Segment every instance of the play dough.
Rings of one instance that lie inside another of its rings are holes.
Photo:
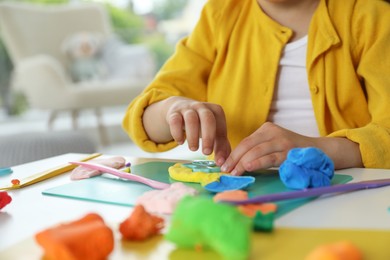
[[[245,189],[251,185],[255,182],[255,178],[251,176],[237,176],[225,175],[221,175],[219,179],[213,182],[207,184],[203,187],[208,191],[216,193],[231,190],[238,190]]]
[[[316,248],[306,256],[305,260],[363,260],[363,255],[359,248],[350,241],[344,240],[346,241],[338,241],[333,243],[321,245]]]
[[[71,222],[58,225],[39,232],[34,236],[39,245],[44,249],[45,259],[65,260],[78,259],[99,260],[107,258],[114,248],[114,238],[113,231],[105,224],[103,219],[98,214],[90,213],[80,219]]]
[[[8,194],[7,192],[0,192],[0,210],[10,203],[11,203],[12,199]]]
[[[151,214],[146,211],[142,205],[137,205],[134,209],[130,216],[120,223],[119,230],[121,234],[123,239],[128,240],[139,241],[143,241],[156,235],[160,233],[161,230],[164,226],[164,219],[157,216]]]
[[[209,161],[195,161],[192,163],[182,164],[178,163],[172,166],[168,169],[170,177],[177,181],[199,183],[207,190],[215,193],[224,191],[229,190],[238,190],[247,188],[255,182],[255,178],[251,176],[232,176],[226,173],[220,172],[220,168],[216,166],[213,162]]]
[[[259,203],[255,204],[251,204],[239,205],[237,207],[241,213],[249,217],[255,217],[257,212],[261,212],[262,214],[275,213],[277,210],[277,205],[274,203]],[[248,199],[248,194],[246,191],[238,190],[234,190],[230,191],[226,191],[219,193],[216,194],[213,198],[214,201],[217,202],[225,200],[234,201],[244,200]]]
[[[250,247],[252,224],[252,220],[242,214],[234,207],[230,205],[219,203],[215,203],[210,199],[202,197],[191,197],[187,196],[180,201],[172,217],[171,225],[169,230],[165,237],[168,240],[174,243],[179,247],[190,249],[211,249],[219,253],[225,259],[232,259],[237,260],[244,259],[248,259],[250,251]]]
[[[222,173],[220,172],[213,172],[209,173],[205,172],[193,171],[193,168],[187,167],[180,163],[176,163],[176,164],[170,167],[169,166],[168,172],[169,170],[169,176],[173,179],[177,181],[199,183],[203,186],[211,182],[213,182],[219,179],[219,178]]]
[[[140,197],[137,199],[136,204],[142,204],[148,212],[153,212],[163,214],[171,214],[175,208],[178,202],[186,195],[193,196],[197,195],[198,191],[180,182],[172,183],[169,188],[162,190],[154,190],[146,192]]]
[[[305,148],[294,148],[289,151],[287,155],[287,159],[282,163],[279,169],[280,177],[285,186],[291,189],[303,189],[316,187],[329,186],[331,185],[331,181],[334,175],[334,166],[333,162],[324,152],[317,148],[311,147]]]
[[[100,175],[103,173],[101,171],[84,167],[82,166],[78,166],[71,172],[71,176],[70,176],[72,180],[77,180],[89,178],[95,176]],[[99,164],[113,168],[118,169],[124,167],[126,164],[126,159],[120,156],[115,156],[115,157],[96,159],[91,160],[88,162]]]

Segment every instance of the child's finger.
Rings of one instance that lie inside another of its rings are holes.
[[[228,157],[231,151],[231,147],[228,138],[227,134],[227,130],[226,119],[225,114],[221,106],[215,105],[210,106],[215,116],[216,121],[215,140],[214,146],[215,158],[217,165],[221,166],[225,161]]]
[[[177,112],[170,114],[168,121],[170,132],[174,140],[179,144],[183,144],[185,140],[184,125],[184,121],[181,114]]]
[[[189,149],[192,151],[194,151],[198,150],[199,146],[199,141],[200,135],[199,137],[200,124],[199,117],[196,111],[191,109],[187,110],[183,113],[183,114],[186,137]]]
[[[217,126],[216,125],[216,119],[212,111],[207,108],[202,108],[204,109],[199,109],[198,113],[199,113],[201,131],[202,145],[202,152],[207,155],[211,154],[213,151],[215,141],[216,131]]]

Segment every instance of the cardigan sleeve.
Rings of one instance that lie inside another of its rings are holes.
[[[215,30],[219,13],[213,0],[207,2],[202,12],[199,20],[192,33],[177,44],[175,52],[167,61],[147,88],[137,97],[130,103],[122,123],[123,128],[136,145],[148,152],[162,152],[174,148],[178,144],[173,141],[163,144],[158,144],[149,139],[144,129],[142,119],[143,113],[146,107],[154,103],[172,96],[183,96],[197,100],[203,101],[207,101],[207,82],[216,54],[216,49]]]
[[[341,130],[331,134],[330,136],[343,136],[359,144],[364,166],[368,168],[390,168],[390,25],[390,4],[376,0],[375,4],[369,1],[358,1],[359,5],[355,7],[356,13],[353,19],[353,33],[356,37],[357,41],[355,48],[356,54],[359,58],[359,62],[357,66],[357,72],[362,81],[365,88],[371,121],[366,126],[358,128]]]

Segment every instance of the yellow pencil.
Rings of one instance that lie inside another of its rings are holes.
[[[22,188],[47,179],[54,177],[74,169],[78,165],[66,164],[45,171],[34,174],[23,179],[19,180],[19,184],[12,184],[8,186],[4,187],[0,187],[0,191],[3,190],[10,190]],[[97,157],[101,155],[100,153],[94,153],[80,160],[81,161],[87,161]]]

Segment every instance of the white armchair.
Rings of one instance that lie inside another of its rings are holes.
[[[0,33],[15,68],[13,75],[12,86],[26,94],[30,107],[50,110],[49,128],[52,128],[52,123],[59,111],[70,111],[73,118],[73,127],[77,129],[77,117],[80,110],[89,108],[95,110],[102,143],[106,145],[108,141],[101,118],[100,107],[124,105],[129,103],[134,97],[140,93],[153,77],[155,72],[155,65],[153,57],[146,47],[138,45],[134,48],[143,48],[144,55],[140,57],[139,52],[134,54],[134,69],[139,71],[137,64],[148,62],[142,73],[130,75],[128,79],[119,81],[95,81],[80,83],[74,83],[66,68],[69,62],[61,51],[61,45],[65,38],[74,33],[85,31],[102,33],[107,38],[111,37],[112,31],[109,18],[103,5],[92,3],[84,3],[64,5],[41,5],[11,2],[7,3],[0,3]]]

